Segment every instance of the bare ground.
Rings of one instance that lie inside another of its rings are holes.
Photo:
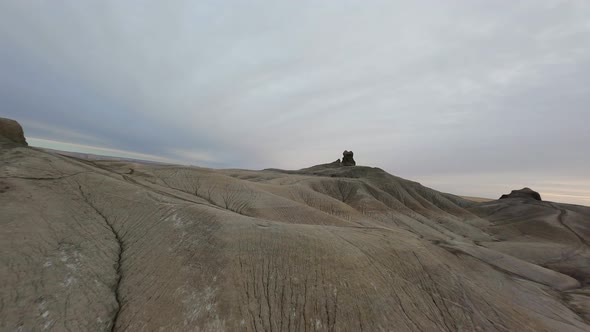
[[[120,161],[94,161],[82,160],[6,143],[0,149],[0,331],[185,331],[590,331],[590,246],[590,207],[515,199],[478,203],[435,191],[370,167],[331,168],[319,166],[299,171],[217,170],[193,167],[150,165]]]

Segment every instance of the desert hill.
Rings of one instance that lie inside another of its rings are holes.
[[[78,159],[25,146],[9,139],[0,141],[0,330],[5,331],[185,331],[590,331],[590,208],[518,197],[479,203],[434,190],[371,167],[324,164],[297,171],[271,169],[259,171],[213,169],[120,161]]]

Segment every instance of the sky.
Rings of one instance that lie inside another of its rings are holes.
[[[220,168],[277,168],[296,169],[337,160],[345,149],[354,151],[357,164],[379,167],[395,175],[414,180],[432,188],[456,194],[495,198],[512,190],[528,186],[540,192],[545,199],[590,206],[590,1],[531,0],[527,1],[452,0],[446,1],[303,1],[84,1],[0,0],[0,116],[19,120],[31,145],[86,152]]]

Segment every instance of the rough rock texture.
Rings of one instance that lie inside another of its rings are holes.
[[[351,151],[346,151],[346,149],[343,153],[342,164],[342,166],[355,166],[356,164],[356,163],[353,158],[353,152]]]
[[[477,204],[368,167],[334,167],[328,164],[297,171],[218,170],[170,165],[152,165],[121,161],[93,161],[76,159],[0,141],[0,331],[455,331],[590,331],[590,266],[590,208],[532,200],[504,199]]]
[[[515,198],[521,198],[534,199],[538,201],[542,201],[541,197],[539,193],[527,187],[524,188],[519,190],[512,190],[510,194],[505,194],[500,197],[500,199]]]
[[[20,144],[27,145],[23,130],[21,126],[17,121],[5,118],[0,117],[0,138],[3,138],[11,142]]]

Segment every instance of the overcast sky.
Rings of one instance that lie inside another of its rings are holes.
[[[32,145],[179,162],[211,167],[268,168],[300,168],[337,159],[344,149],[353,150],[358,164],[380,167],[393,174],[415,180],[433,188],[459,194],[494,197],[525,184],[540,191],[547,199],[590,205],[590,1],[531,0],[527,1],[391,1],[79,1],[4,0],[0,2],[0,116],[20,120]]]

